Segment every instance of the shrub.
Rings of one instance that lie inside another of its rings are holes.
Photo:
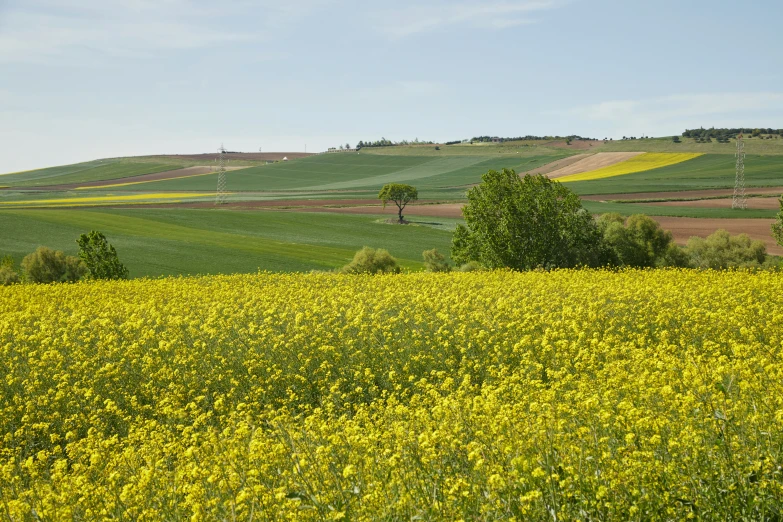
[[[18,283],[20,282],[20,277],[14,266],[14,260],[9,256],[0,257],[0,286],[5,286]]]
[[[115,249],[101,232],[96,231],[92,231],[88,234],[82,234],[77,241],[79,248],[79,257],[84,263],[91,279],[127,279],[129,274],[128,269],[120,262]]]
[[[458,225],[453,237],[452,259],[459,263],[475,261],[490,269],[506,267],[517,270],[527,270],[541,266],[546,268],[586,266],[597,266],[605,262],[606,253],[603,249],[600,232],[592,216],[582,206],[578,196],[562,184],[540,175],[526,175],[522,178],[509,168],[499,172],[491,170],[482,176],[482,183],[467,192],[468,203],[463,209],[466,225]]]
[[[667,259],[667,254],[673,262],[678,253],[669,249],[673,244],[673,238],[670,232],[663,230],[657,222],[648,216],[640,214],[633,215],[625,219],[619,213],[608,213],[598,217],[598,226],[602,233],[605,244],[610,252],[610,263],[627,266],[639,267],[669,266]],[[679,263],[673,266],[684,266]]]
[[[427,271],[432,272],[451,272],[451,267],[444,256],[435,249],[423,251],[424,264]]]
[[[740,267],[762,267],[767,259],[766,248],[763,242],[759,240],[753,240],[746,234],[731,236],[728,231],[722,229],[713,233],[705,239],[697,237],[691,237],[688,241],[685,249],[690,259],[691,265],[695,267],[721,269]]]
[[[459,272],[473,272],[485,270],[484,269],[481,264],[475,261],[470,261],[470,262],[463,264],[459,268]]]
[[[73,282],[78,280],[86,274],[86,268],[80,259],[72,256],[67,256],[61,251],[56,251],[42,245],[23,259],[21,265],[24,272],[25,280],[35,283]]]
[[[401,270],[395,258],[391,256],[387,250],[383,249],[374,249],[366,246],[357,252],[351,262],[340,269],[340,272],[348,274],[365,274],[388,273],[399,273]]]

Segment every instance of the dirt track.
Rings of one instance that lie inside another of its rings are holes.
[[[549,173],[566,167],[591,156],[591,154],[579,154],[551,162],[543,166],[528,172],[533,175],[540,174],[545,175]]]
[[[610,166],[627,160],[644,153],[640,152],[606,152],[590,155],[576,162],[559,169],[549,172],[548,177],[553,179],[569,175],[587,172]]]

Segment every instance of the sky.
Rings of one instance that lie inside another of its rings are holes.
[[[374,139],[448,141],[482,135],[580,135],[594,138],[674,135],[693,127],[783,127],[783,56],[779,34],[783,16],[781,0],[728,1],[718,0],[481,0],[398,0],[391,2],[340,0],[0,0],[0,172],[4,173],[108,157],[170,153],[214,152],[221,144],[233,151],[321,151],[331,146]]]

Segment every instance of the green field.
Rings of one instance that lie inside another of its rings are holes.
[[[95,181],[110,180],[179,169],[183,165],[143,161],[139,162],[119,159],[102,160],[12,174],[0,175],[0,183],[7,186],[18,187],[32,187],[52,185],[81,183]]]
[[[242,169],[227,174],[227,186],[230,191],[300,191],[309,192],[358,190],[376,193],[385,183],[398,182],[413,184],[420,190],[420,197],[428,197],[426,191],[457,187],[480,182],[481,175],[491,169],[513,168],[521,172],[531,170],[566,156],[566,154],[486,156],[446,156],[442,157],[359,154],[342,153],[321,155],[288,162]],[[124,187],[112,187],[112,190],[136,191],[143,189],[158,191],[214,191],[216,184],[217,175],[204,175],[195,177],[152,182]]]
[[[376,217],[320,213],[304,213],[261,211],[250,212],[188,209],[109,210],[0,210],[0,228],[3,232],[0,242],[0,256],[9,254],[18,262],[41,244],[74,255],[77,250],[75,240],[81,234],[97,228],[107,236],[134,277],[185,274],[249,273],[259,270],[284,271],[302,271],[340,267],[349,262],[356,250],[365,245],[389,250],[406,268],[421,269],[421,251],[437,247],[444,255],[449,253],[451,237],[449,230],[437,229],[443,224],[412,226],[387,225]]]

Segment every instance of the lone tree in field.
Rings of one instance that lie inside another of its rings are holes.
[[[609,260],[600,232],[592,216],[582,206],[578,196],[562,184],[540,175],[526,175],[522,178],[509,168],[499,172],[491,170],[482,176],[482,183],[467,192],[468,203],[463,209],[466,226],[458,225],[453,237],[452,258],[458,264],[476,262],[489,269],[506,267],[517,270],[526,270],[540,267],[547,268],[585,266],[598,266]]]
[[[77,241],[80,249],[78,255],[87,267],[91,279],[127,279],[129,274],[128,269],[120,262],[115,249],[106,239],[102,233],[97,231],[92,231],[88,234],[82,234]]]
[[[389,201],[394,202],[398,208],[398,217],[399,223],[404,223],[402,211],[407,204],[418,199],[418,193],[416,188],[412,186],[403,184],[392,183],[384,186],[378,194],[378,198],[383,201],[384,208]]]

